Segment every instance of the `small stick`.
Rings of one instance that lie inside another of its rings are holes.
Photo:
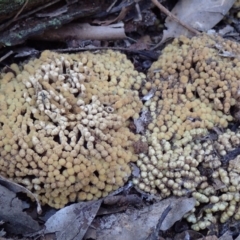
[[[142,21],[142,16],[139,4],[136,0],[135,2],[135,8],[137,12],[138,16],[137,22],[138,21]]]
[[[27,13],[20,16],[19,17],[19,13],[14,17],[15,18],[8,21],[1,25],[0,26],[0,30],[4,30],[6,28],[12,23],[19,20],[32,14],[39,11],[56,3],[60,1],[61,0],[57,0],[53,1],[43,6],[41,6],[31,11],[27,12]],[[21,12],[23,8],[20,10]],[[24,5],[27,3],[25,1],[25,4]],[[22,6],[24,7],[26,6]]]
[[[172,19],[190,31],[195,34],[199,34],[200,32],[188,25],[187,25],[180,20],[173,14],[161,4],[157,1],[159,0],[152,0],[152,3],[156,6],[164,13]]]
[[[24,9],[28,3],[28,0],[26,0],[22,7],[17,13],[14,17],[14,18],[10,20],[4,24],[0,26],[0,30],[2,30],[7,27],[18,18],[19,14],[21,14],[21,13]]]
[[[13,51],[12,50],[10,51],[0,58],[0,62],[1,62],[5,59],[8,58],[12,53],[13,55]]]
[[[114,6],[116,4],[117,0],[115,0],[108,8],[106,11],[106,12],[110,12],[111,10]]]
[[[13,23],[15,21],[17,21],[32,14],[44,9],[45,8],[46,8],[60,1],[61,0],[56,0],[51,2],[47,4],[46,4],[43,6],[41,6],[31,11],[29,11],[25,14],[22,15],[16,19],[13,19]]]
[[[14,21],[16,18],[17,20],[17,18],[19,15],[24,9],[28,3],[28,0],[26,0],[26,1],[22,7],[15,16],[12,21]]]

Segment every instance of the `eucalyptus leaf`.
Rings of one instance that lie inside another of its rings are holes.
[[[184,23],[200,31],[205,32],[214,27],[226,14],[233,5],[236,0],[179,0],[173,9],[172,12],[176,17]],[[165,42],[167,39],[172,38],[178,37],[182,35],[189,37],[193,36],[193,33],[176,22],[169,17],[167,17],[165,23],[167,30],[164,30],[163,37],[161,43]]]

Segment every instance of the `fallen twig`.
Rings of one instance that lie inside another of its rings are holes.
[[[87,23],[71,23],[67,25],[60,27],[62,28],[48,30],[43,33],[43,34],[35,36],[33,37],[41,40],[54,41],[66,41],[66,39],[83,40],[93,39],[98,40],[105,40],[122,39],[126,38],[125,32],[124,31],[124,27],[123,23],[119,22],[119,23],[106,26],[93,26]]]
[[[180,20],[173,14],[161,4],[157,1],[159,0],[152,0],[152,3],[155,5],[163,12],[172,19],[190,31],[195,34],[199,34],[200,32],[188,25],[184,23]]]
[[[186,24],[180,20],[173,14],[160,3],[159,4],[158,0],[152,0],[152,3],[156,6],[164,13],[173,20],[184,27],[191,32],[195,34],[199,34],[201,33],[189,25]],[[161,42],[159,43],[150,50],[153,50],[160,46]]]
[[[47,4],[46,4],[43,6],[41,6],[31,11],[27,12],[27,13],[20,16],[19,15],[20,12],[12,19],[1,25],[0,26],[0,30],[2,30],[9,26],[12,23],[16,21],[20,21],[19,20],[29,16],[32,14],[36,13],[37,12],[54,4],[60,1],[61,0],[56,0],[51,2]],[[23,7],[22,9],[19,11],[22,11]]]
[[[19,14],[21,14],[21,13],[24,9],[28,3],[28,0],[26,0],[22,7],[17,13],[14,17],[14,18],[10,20],[6,23],[1,26],[0,25],[0,30],[2,30],[7,27],[18,18]]]
[[[117,1],[118,0],[116,0],[108,7],[109,8],[105,11],[108,12],[113,8]]]
[[[14,53],[12,50],[10,51],[0,58],[0,62],[1,62],[7,58],[12,54]]]
[[[43,6],[41,6],[33,10],[26,13],[27,14],[22,15],[18,18],[13,20],[14,21],[12,22],[17,21],[32,14],[44,9],[60,1],[61,0],[56,0],[51,2],[47,4],[46,4]]]
[[[142,21],[143,17],[142,16],[140,7],[138,2],[136,0],[135,4],[135,8],[137,12],[138,17],[137,18],[135,21]]]
[[[13,21],[20,15],[18,14],[22,14],[21,13],[24,9],[28,3],[28,0],[26,0],[26,1],[20,10],[19,10],[15,16],[12,21]]]

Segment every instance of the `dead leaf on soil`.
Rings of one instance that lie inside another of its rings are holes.
[[[180,0],[173,9],[172,12],[177,18],[186,24],[191,26],[196,29],[200,31],[206,32],[217,24],[224,16],[229,10],[232,6],[236,0]],[[169,17],[167,17],[165,23],[167,30],[164,30],[163,37],[161,43],[165,42],[167,39],[177,37],[181,35],[184,35],[189,37],[192,36],[192,33],[182,26],[180,25]]]
[[[161,228],[162,231],[166,231],[167,230],[176,222],[182,219],[183,216],[192,209],[195,205],[195,199],[193,198],[184,198],[176,199],[172,198],[174,199],[168,199],[168,204],[171,204],[172,208],[172,209],[167,216],[163,222]]]
[[[96,240],[111,240],[113,239],[118,240],[133,240],[131,239],[145,240],[151,233],[155,228],[165,209],[170,205],[172,209],[167,215],[159,229],[164,231],[168,229],[177,221],[181,219],[188,212],[193,208],[195,204],[195,200],[192,198],[170,198],[154,204],[150,206],[147,206],[141,210],[137,209],[130,209],[123,213],[118,213],[107,216],[104,216],[100,218],[96,218],[93,222],[92,227],[96,229]]]
[[[14,193],[24,193],[28,195],[30,197],[36,201],[37,205],[37,210],[38,214],[41,214],[42,211],[40,202],[39,201],[36,195],[34,194],[26,188],[1,176],[0,177],[0,185],[1,185],[5,187],[9,190],[13,192]]]
[[[235,30],[234,27],[233,27],[229,25],[224,26],[226,27],[221,28],[218,32],[220,35],[224,37],[226,35],[232,33],[234,33]]]
[[[81,240],[84,236],[96,215],[103,200],[94,201],[84,202],[73,204],[64,208],[60,210],[46,221],[45,226],[45,230],[41,233],[44,234],[55,233],[57,240]]]
[[[240,235],[235,239],[236,240],[240,240]]]
[[[218,236],[217,238],[214,234],[214,236],[207,236],[202,238],[196,239],[199,240],[218,240]]]
[[[38,231],[41,229],[37,221],[33,220],[27,213],[23,211],[25,207],[24,208],[24,203],[16,197],[16,193],[12,191],[1,185],[0,186],[0,220],[4,222],[4,229],[9,233],[16,234],[14,235],[21,234],[27,234]]]
[[[231,232],[228,231],[224,233],[219,239],[220,240],[233,240],[233,238]]]

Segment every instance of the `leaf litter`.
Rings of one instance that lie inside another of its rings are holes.
[[[178,19],[196,29],[205,32],[214,27],[226,14],[233,5],[236,0],[179,0],[173,9],[171,13],[175,15]],[[182,35],[190,37],[194,34],[169,17],[167,17],[165,23],[167,30],[164,30],[163,37],[160,43],[164,43],[167,39],[172,38],[178,37],[178,36]]]
[[[195,204],[195,199],[191,198],[170,198],[140,209],[136,209],[128,208],[125,212],[121,213],[117,213],[113,215],[109,215],[94,219],[92,224],[92,228],[96,230],[96,240],[113,240],[111,239],[119,240],[130,240],[135,239],[142,240],[146,240],[151,234],[157,226],[160,219],[166,208],[170,205],[171,209],[162,222],[159,230],[165,231],[173,226],[174,223],[179,220],[188,212],[192,210]]]
[[[61,209],[61,210],[57,211],[54,215],[49,218],[45,224],[45,228],[42,230],[32,235],[30,237],[45,235],[49,234],[54,233],[57,240],[81,240],[84,236],[89,227],[96,215],[103,200],[99,200],[97,201],[93,201],[76,203]]]
[[[25,207],[25,206],[24,202],[19,199],[16,195],[16,193],[12,191],[1,185],[0,186],[0,220],[4,222],[3,226],[5,231],[9,233],[15,234],[23,234],[21,235],[32,233],[41,229],[41,227],[37,221],[35,220],[25,212],[24,213]]]
[[[28,195],[30,197],[36,201],[37,207],[37,211],[40,215],[42,211],[41,205],[36,195],[34,194],[26,188],[21,185],[18,184],[1,176],[0,177],[0,187],[1,185],[5,187],[14,193],[24,193]]]

